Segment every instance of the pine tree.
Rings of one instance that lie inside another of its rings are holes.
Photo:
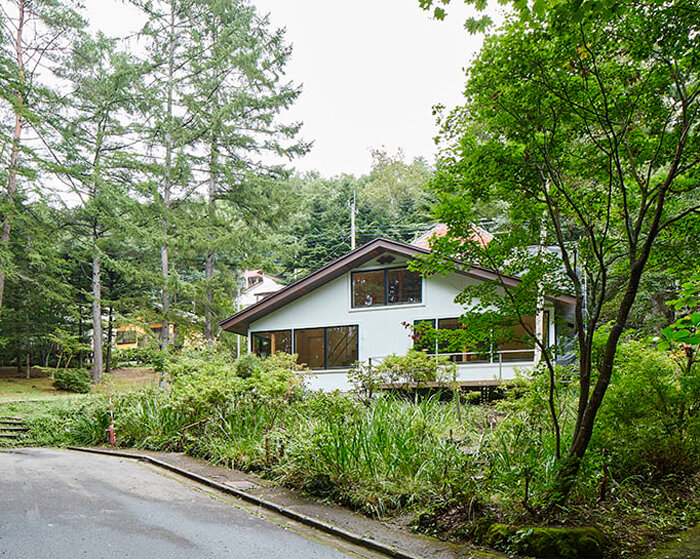
[[[138,82],[141,68],[127,55],[117,50],[116,41],[99,34],[94,38],[84,34],[56,74],[70,85],[62,120],[55,123],[61,134],[61,141],[57,148],[62,158],[62,164],[53,169],[69,179],[74,194],[81,202],[72,225],[87,249],[91,263],[92,341],[93,353],[93,381],[98,383],[103,369],[102,286],[103,246],[107,238],[122,226],[122,215],[134,201],[130,195],[132,169],[137,167],[132,149],[135,142],[132,132],[130,113],[135,110],[139,102],[133,85]]]
[[[232,219],[250,224],[274,218],[279,199],[275,200],[275,193],[288,173],[279,161],[280,157],[291,158],[306,151],[309,146],[295,139],[301,126],[297,123],[288,125],[280,121],[279,114],[294,103],[301,90],[284,79],[284,67],[292,50],[284,44],[284,31],[271,29],[268,18],[257,15],[255,8],[244,1],[203,0],[196,5],[197,15],[190,33],[188,58],[191,62],[190,94],[186,98],[192,137],[203,155],[200,159],[201,174],[207,186],[207,220],[210,233],[205,242],[205,336],[210,344],[214,338],[215,265],[220,246],[217,238],[225,237],[227,224]],[[222,212],[233,212],[233,217],[222,217]],[[226,200],[225,204],[219,208],[219,202]]]

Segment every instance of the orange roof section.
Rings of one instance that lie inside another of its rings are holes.
[[[443,223],[439,223],[432,228],[415,239],[411,244],[423,249],[430,250],[430,239],[444,237],[448,232],[448,226]],[[489,244],[493,238],[493,235],[484,229],[476,225],[472,224],[472,232],[470,236],[471,240],[477,241],[482,248]]]

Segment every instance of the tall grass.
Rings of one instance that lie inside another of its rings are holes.
[[[417,503],[424,503],[464,489],[463,480],[473,468],[473,459],[449,436],[459,430],[453,407],[431,398],[415,404],[391,397],[376,399],[369,407],[353,415],[329,413],[313,417],[298,415],[294,430],[289,435],[288,455],[277,468],[281,480],[317,493],[326,494],[369,513],[379,515]]]
[[[157,450],[185,451],[218,464],[256,471],[292,486],[333,499],[374,515],[381,515],[416,504],[426,504],[474,491],[473,483],[474,459],[466,450],[469,439],[465,437],[471,422],[458,423],[454,405],[431,398],[414,403],[395,397],[381,397],[366,405],[347,395],[308,394],[290,400],[251,397],[247,395],[226,400],[210,398],[210,405],[177,405],[183,400],[177,395],[167,395],[158,390],[151,389],[117,396],[114,400],[117,440],[120,445]],[[32,420],[32,428],[43,444],[63,445],[68,444],[95,445],[107,443],[109,409],[105,398],[97,397],[77,408],[62,408]]]
[[[385,394],[365,403],[351,395],[306,393],[293,383],[296,377],[284,363],[267,362],[268,370],[256,370],[242,378],[229,363],[191,358],[178,360],[171,394],[152,388],[113,397],[117,440],[120,445],[157,450],[180,451],[223,465],[258,472],[283,483],[334,500],[373,515],[383,515],[411,507],[497,501],[517,506],[544,494],[555,470],[553,439],[542,398],[545,391],[534,388],[516,403],[504,403],[496,423],[487,417],[494,411],[468,405],[459,421],[455,404],[435,397],[412,401]],[[33,430],[41,444],[106,444],[109,410],[105,396],[98,396],[33,420]],[[562,408],[563,425],[567,425],[566,409]]]
[[[386,395],[365,402],[351,395],[303,392],[294,381],[299,378],[282,362],[239,375],[229,363],[213,360],[200,367],[201,358],[177,361],[172,393],[151,389],[114,396],[117,444],[147,449],[180,451],[227,466],[248,470],[377,516],[408,510],[429,511],[436,527],[443,517],[451,529],[477,530],[485,520],[524,523],[541,520],[552,510],[547,507],[548,492],[556,473],[555,442],[548,410],[546,378],[535,378],[516,398],[493,406],[466,406],[459,421],[455,404],[435,397],[413,401]],[[682,485],[672,480],[668,495],[664,486],[644,484],[619,469],[633,458],[649,471],[643,454],[630,453],[627,462],[612,463],[611,459],[627,449],[619,431],[641,428],[633,422],[620,426],[618,408],[612,407],[601,416],[597,433],[585,458],[568,509],[558,510],[559,521],[588,522],[590,512],[598,515],[598,523],[618,523],[624,514],[636,514],[646,522],[657,517],[674,526],[698,516],[697,506],[675,497]],[[35,445],[95,445],[107,443],[109,410],[106,398],[102,395],[56,404],[47,413],[32,407],[28,420]],[[576,403],[575,387],[563,382],[556,390],[565,449],[570,440]],[[638,410],[637,377],[611,388],[611,399],[626,404],[624,409]],[[650,444],[648,425],[638,447],[644,451]],[[610,507],[597,501],[607,483]],[[648,493],[654,494],[655,505],[644,502]],[[698,487],[693,477],[687,487]]]

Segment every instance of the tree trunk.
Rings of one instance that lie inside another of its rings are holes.
[[[214,324],[213,313],[214,297],[212,281],[214,276],[215,256],[213,250],[207,250],[205,264],[206,296],[205,313],[205,328],[204,335],[209,347],[213,346],[214,340]],[[214,228],[216,216],[216,195],[217,185],[216,178],[217,152],[216,135],[213,134],[210,150],[208,197],[208,208],[210,227]],[[217,100],[215,95],[214,102],[214,106],[217,106]],[[212,244],[214,240],[214,235],[212,232],[211,237]]]
[[[205,328],[204,335],[209,347],[213,346],[214,340],[213,313],[213,301],[214,303],[213,289],[211,284],[214,274],[214,270],[215,258],[213,252],[208,252],[206,256],[205,269],[206,293],[205,320]]]
[[[578,414],[575,430],[575,434],[567,456],[561,463],[556,475],[550,495],[550,501],[553,505],[562,504],[567,498],[575,483],[579,470],[593,434],[596,416],[601,405],[611,379],[617,347],[628,319],[629,313],[636,298],[642,273],[648,256],[648,251],[636,264],[631,267],[629,283],[619,307],[615,322],[610,330],[600,367],[598,378],[590,397],[582,413]],[[591,365],[592,361],[589,354],[586,360],[589,370],[585,372],[587,378],[591,377]]]
[[[9,244],[11,229],[11,212],[10,208],[14,207],[14,199],[17,189],[16,182],[19,163],[20,145],[23,128],[23,121],[22,112],[25,102],[23,90],[25,79],[22,44],[22,38],[25,19],[25,0],[18,0],[18,20],[16,34],[16,43],[15,47],[19,89],[16,95],[15,122],[13,133],[7,184],[7,212],[4,216],[0,236],[0,242],[6,248]],[[6,276],[5,268],[3,264],[0,268],[0,311],[2,307]]]
[[[83,326],[82,305],[78,305],[79,315],[79,324],[78,322],[79,336],[78,341],[80,345],[80,349],[78,351],[78,368],[83,368],[84,364],[83,349],[82,349],[84,330]]]
[[[167,285],[169,273],[169,258],[167,241],[169,230],[167,212],[170,206],[172,186],[171,182],[173,142],[173,106],[175,33],[175,5],[171,0],[170,8],[168,59],[168,76],[166,85],[167,91],[166,116],[166,139],[163,184],[163,203],[165,211],[162,223],[164,241],[161,247],[161,270],[163,283],[162,300],[162,313],[163,317],[160,335],[160,346],[162,350],[167,350],[171,342],[170,337],[170,322],[169,318],[170,308],[170,293]]]
[[[167,350],[170,344],[170,322],[168,318],[170,311],[170,293],[166,285],[164,285],[162,293],[162,324],[159,338],[161,350]],[[169,272],[168,247],[164,244],[161,248],[161,271],[164,284],[167,283]],[[164,219],[164,230],[167,231],[167,220]]]
[[[101,305],[101,276],[99,251],[96,246],[93,253],[92,272],[92,293],[93,297],[92,308],[93,348],[93,363],[92,378],[94,383],[99,383],[103,368],[103,349],[102,328]]]
[[[113,306],[110,304],[109,309],[108,328],[107,335],[106,359],[105,361],[105,372],[110,374],[111,370],[112,344],[113,336]]]

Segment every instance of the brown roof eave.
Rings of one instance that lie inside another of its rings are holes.
[[[248,325],[262,316],[266,315],[303,296],[323,284],[342,275],[353,268],[366,262],[385,252],[389,251],[411,257],[421,254],[427,254],[429,251],[387,239],[378,238],[347,254],[276,292],[270,296],[246,308],[220,323],[221,328],[243,335],[247,334]]]
[[[230,331],[243,335],[247,335],[250,323],[266,315],[307,294],[316,288],[344,274],[353,268],[366,262],[385,252],[392,252],[407,257],[429,254],[430,250],[383,238],[378,238],[345,255],[274,293],[268,297],[246,308],[220,323],[222,329]],[[457,272],[477,279],[488,280],[499,279],[499,275],[494,271],[478,267],[472,267],[467,270],[456,270]],[[576,304],[576,298],[568,295],[547,295],[547,299],[567,304]],[[513,277],[500,275],[500,280],[507,285],[515,285],[519,280]]]

